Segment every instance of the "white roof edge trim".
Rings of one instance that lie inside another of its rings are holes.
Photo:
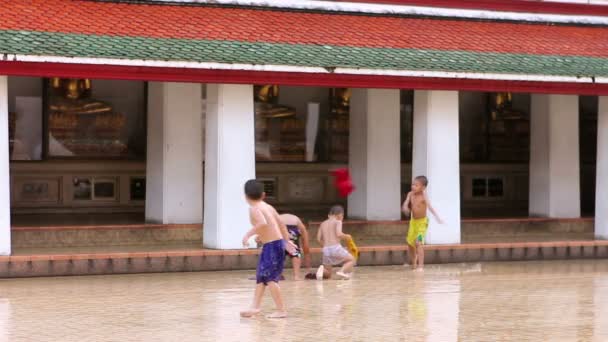
[[[408,77],[487,80],[544,82],[577,83],[589,83],[608,84],[608,77],[585,77],[517,74],[484,73],[412,70],[367,69],[357,68],[345,68],[339,67],[332,70],[321,67],[307,67],[283,65],[270,65],[236,64],[208,62],[155,61],[151,60],[135,60],[100,58],[61,57],[57,56],[36,56],[13,54],[5,54],[3,61],[50,63],[122,66],[156,67],[165,68],[183,68],[188,69],[240,71],[283,72],[325,74],[365,75],[372,76],[389,76]]]
[[[543,22],[567,24],[608,25],[608,16],[572,15],[549,14],[543,13],[531,13],[500,11],[459,9],[404,5],[374,4],[312,0],[148,0],[153,2],[166,3],[188,3],[263,7],[306,10],[319,10],[335,12],[344,12],[423,16],[474,19],[497,20],[532,22]]]

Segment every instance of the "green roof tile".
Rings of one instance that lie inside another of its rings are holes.
[[[314,67],[340,67],[374,69],[413,70],[456,72],[500,73],[509,74],[608,77],[608,58],[535,55],[462,51],[351,47],[339,46],[266,43],[259,42],[220,41],[89,35],[22,31],[0,31],[0,54],[15,54],[72,57],[83,57],[196,62],[240,63],[266,65],[284,65]]]

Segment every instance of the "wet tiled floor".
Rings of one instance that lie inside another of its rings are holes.
[[[430,265],[423,273],[414,273],[401,267],[358,268],[352,281],[288,281],[281,284],[291,313],[286,320],[241,319],[237,312],[249,304],[254,284],[248,278],[252,272],[221,272],[45,278],[0,280],[0,341],[180,341],[335,341],[543,341],[608,341],[608,260]],[[263,307],[268,313],[273,306],[267,297]]]

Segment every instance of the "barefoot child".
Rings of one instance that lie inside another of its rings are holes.
[[[263,185],[255,180],[250,180],[245,183],[245,196],[250,207],[249,212],[250,220],[253,228],[245,234],[242,241],[244,246],[248,246],[248,240],[256,234],[263,245],[256,272],[256,286],[253,303],[250,309],[241,312],[241,317],[251,317],[261,312],[261,302],[266,286],[270,290],[272,298],[276,306],[276,311],[267,317],[272,318],[283,318],[287,316],[278,283],[282,273],[286,250],[290,253],[295,253],[295,248],[289,240],[289,236],[286,227],[281,221],[277,212],[272,206],[264,202],[264,196]]]
[[[283,214],[279,216],[281,220],[286,226],[292,243],[297,246],[295,254],[290,254],[286,252],[286,256],[291,257],[294,275],[294,280],[302,280],[301,273],[300,275],[301,261],[302,257],[304,257],[304,263],[308,270],[311,266],[311,259],[309,243],[309,236],[306,227],[298,217],[292,214]]]
[[[425,191],[428,184],[428,179],[424,176],[419,176],[414,179],[410,190],[402,207],[404,214],[409,215],[411,211],[410,223],[407,236],[408,254],[412,269],[423,268],[424,264],[424,249],[425,237],[428,227],[427,208],[441,225],[443,223],[431,204]]]
[[[348,234],[342,233],[342,223],[344,215],[344,210],[342,206],[336,205],[331,208],[327,219],[321,225],[318,230],[317,239],[323,247],[323,263],[319,268],[316,274],[317,281],[326,278],[331,278],[332,266],[338,265],[342,264],[342,269],[335,274],[344,279],[349,279],[355,260],[353,256],[341,245],[340,241],[353,238]]]

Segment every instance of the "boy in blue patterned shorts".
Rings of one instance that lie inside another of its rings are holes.
[[[251,317],[261,313],[261,302],[266,286],[270,289],[271,295],[276,306],[276,311],[266,317],[271,318],[283,318],[287,316],[278,283],[282,274],[286,251],[291,254],[295,254],[295,247],[289,238],[286,226],[282,223],[276,210],[270,205],[264,202],[265,194],[263,190],[263,185],[255,180],[250,180],[245,183],[245,197],[250,206],[249,213],[251,223],[253,227],[243,238],[243,245],[247,247],[249,239],[256,234],[263,245],[258,264],[256,275],[256,288],[253,303],[250,309],[241,312],[241,317]]]

